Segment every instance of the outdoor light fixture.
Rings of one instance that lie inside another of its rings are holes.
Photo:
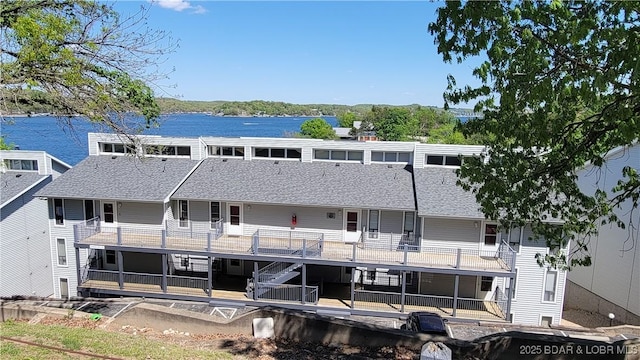
[[[613,313],[609,313],[608,316],[610,320],[610,325],[609,325],[611,328],[612,324],[612,323],[615,318],[615,314]]]

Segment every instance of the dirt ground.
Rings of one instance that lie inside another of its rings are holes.
[[[276,360],[298,360],[331,359],[350,360],[383,359],[411,360],[420,358],[420,353],[402,348],[393,348],[389,347],[373,348],[362,346],[328,345],[313,343],[300,343],[279,339],[257,339],[243,335],[213,334],[191,334],[169,330],[160,330],[149,328],[136,328],[128,325],[111,328],[111,326],[102,327],[103,322],[77,318],[59,318],[45,317],[38,323],[46,325],[60,325],[93,329],[101,329],[125,333],[195,349],[205,349],[225,351],[241,359]]]

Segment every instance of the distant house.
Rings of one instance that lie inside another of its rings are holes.
[[[353,128],[341,127],[335,127],[333,128],[337,135],[339,139],[346,140],[369,141],[377,141],[378,139],[375,131],[369,130],[361,129],[362,123],[361,121],[354,121]]]
[[[632,200],[627,200],[614,212],[627,226],[623,229],[614,224],[599,226],[599,234],[595,237],[588,239],[588,248],[592,258],[592,265],[588,267],[578,267],[570,272],[567,283],[566,306],[572,308],[578,308],[602,314],[606,316],[610,313],[614,314],[617,321],[629,324],[640,325],[640,213],[639,209],[632,209]],[[622,167],[629,166],[640,172],[640,143],[633,146],[617,148],[606,155],[604,165],[600,168],[589,166],[578,172],[578,182],[582,191],[593,195],[598,188],[609,193],[621,177]]]
[[[34,194],[70,168],[69,165],[43,151],[0,151],[0,296],[53,296],[52,273],[52,261],[69,266],[65,252],[57,251],[64,248],[50,237],[49,213],[57,211],[48,208],[47,201],[38,199]],[[62,206],[57,209],[62,212]]]
[[[62,214],[50,213],[52,236],[68,239],[69,266],[54,265],[55,296],[67,295],[61,284],[69,284],[69,293],[96,296],[140,296],[222,303],[226,306],[280,306],[322,313],[397,317],[415,310],[433,311],[452,318],[533,324],[559,324],[561,317],[566,272],[541,269],[534,260],[533,253],[549,251],[541,244],[528,242],[530,227],[501,231],[494,219],[485,219],[472,195],[457,187],[455,170],[467,156],[480,156],[483,146],[421,144],[414,142],[354,142],[288,138],[140,137],[142,146],[130,147],[115,135],[89,134],[89,157],[36,194],[47,198],[51,207],[63,204]]]

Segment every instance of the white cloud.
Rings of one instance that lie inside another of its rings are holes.
[[[205,13],[206,9],[200,5],[192,5],[189,1],[183,0],[151,0],[152,3],[157,3],[160,7],[173,10],[180,12],[189,9],[193,10],[193,13],[200,14]]]

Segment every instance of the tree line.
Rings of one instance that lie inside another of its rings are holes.
[[[429,143],[464,144],[482,144],[484,139],[480,134],[463,134],[464,125],[452,112],[434,108],[418,106],[394,107],[373,105],[365,113],[358,113],[349,111],[338,114],[337,118],[339,127],[351,128],[350,135],[356,137],[363,134],[375,134],[378,139],[384,141],[417,141]],[[301,126],[300,136],[305,137],[325,139],[333,139],[337,138],[336,132],[327,121],[319,117],[305,121]]]

